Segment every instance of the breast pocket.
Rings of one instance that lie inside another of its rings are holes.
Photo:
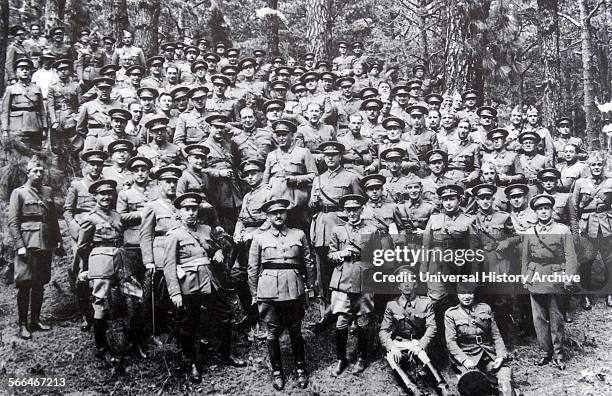
[[[196,247],[195,242],[187,241],[181,241],[179,244],[179,258],[183,259],[193,257],[191,256],[195,253]]]
[[[300,159],[292,159],[294,158],[290,159],[287,165],[287,170],[293,174],[305,174],[306,172],[306,168],[305,166]]]
[[[25,200],[23,206],[22,213],[25,215],[37,215],[42,214],[39,201],[35,200]]]

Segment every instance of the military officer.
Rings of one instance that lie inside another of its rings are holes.
[[[488,152],[492,151],[491,143],[488,139],[488,135],[495,127],[497,116],[497,110],[490,106],[482,106],[477,109],[476,114],[478,117],[478,121],[476,124],[470,123],[474,130],[470,135],[473,141],[479,144],[482,151],[484,152]]]
[[[439,148],[437,137],[435,132],[425,127],[424,118],[428,111],[426,107],[419,104],[408,106],[407,111],[410,117],[411,128],[404,140],[409,140],[416,146],[418,154],[418,158],[421,164],[421,168],[416,172],[418,176],[423,177],[427,176],[427,167],[425,166],[426,154],[432,150]]]
[[[230,129],[234,134],[231,138],[232,146],[232,150],[241,161],[245,161],[249,159],[256,159],[264,162],[269,152],[272,151],[275,145],[273,138],[272,132],[264,128],[257,128],[255,113],[252,108],[246,107],[240,110],[240,126],[231,126]]]
[[[507,353],[504,342],[501,336],[491,308],[487,303],[474,303],[474,292],[475,284],[459,284],[458,289],[459,304],[448,309],[444,315],[444,324],[446,335],[446,344],[451,357],[451,361],[454,367],[462,373],[472,370],[478,370],[496,376],[499,393],[504,396],[514,395],[512,381],[512,371],[505,361],[507,357]],[[491,389],[481,390],[481,394],[490,393]]]
[[[584,176],[588,171],[588,165],[584,162],[577,159],[581,149],[577,146],[569,143],[563,147],[563,151],[559,153],[559,156],[557,160],[557,168],[560,172],[559,190],[564,192],[568,192],[572,191],[576,180]]]
[[[25,27],[21,26],[14,26],[10,28],[10,33],[14,38],[11,44],[7,46],[6,50],[5,73],[5,81],[10,85],[17,82],[18,78],[14,67],[17,60],[24,58],[31,59],[24,44],[24,41],[26,33]],[[32,67],[35,66],[33,62]]]
[[[406,124],[401,118],[395,117],[387,117],[381,122],[387,133],[386,139],[379,145],[378,152],[378,158],[383,159],[383,152],[390,148],[399,148],[403,150],[404,157],[402,158],[401,165],[401,171],[406,174],[410,172],[417,173],[423,167],[419,159],[419,154],[415,144],[409,141],[403,140],[401,138]],[[377,169],[382,169],[382,165],[379,160],[377,165]]]
[[[338,141],[344,145],[345,149],[342,158],[342,163],[345,168],[353,170],[362,176],[368,170],[374,170],[376,166],[372,166],[375,149],[371,138],[367,137],[362,134],[363,128],[363,117],[360,113],[349,116],[348,133],[338,138]]]
[[[409,174],[405,181],[405,190],[404,195],[407,199],[401,203],[397,204],[397,208],[394,213],[394,221],[400,234],[413,234],[410,238],[406,238],[406,243],[415,242],[415,246],[420,246],[423,232],[431,215],[437,212],[438,208],[430,201],[424,199],[423,195],[422,180],[413,174]]]
[[[388,233],[394,235],[398,234],[398,230],[394,220],[394,215],[397,207],[396,203],[385,200],[384,193],[384,187],[386,179],[383,175],[377,174],[371,174],[362,178],[361,181],[365,195],[368,199],[364,206],[363,211],[361,216],[363,220],[368,220],[375,224],[383,233]]]
[[[15,252],[14,267],[14,279],[17,289],[17,302],[19,326],[19,337],[30,340],[32,331],[47,331],[51,328],[40,320],[40,315],[43,301],[44,285],[50,281],[51,265],[54,252],[60,256],[65,255],[62,243],[57,214],[54,203],[51,188],[43,185],[44,165],[37,157],[33,157],[27,164],[27,172],[28,180],[24,185],[13,190],[11,194],[8,209],[8,229],[13,241]],[[30,311],[30,321],[28,324],[28,311]]]
[[[522,242],[522,273],[527,276],[525,287],[530,291],[533,320],[538,341],[542,350],[542,355],[535,365],[542,366],[553,360],[555,365],[561,370],[565,369],[563,346],[563,333],[564,329],[563,310],[564,304],[562,295],[572,284],[571,280],[563,282],[545,281],[534,279],[534,275],[545,276],[557,273],[563,273],[570,277],[578,273],[577,261],[573,239],[569,227],[554,221],[553,216],[553,208],[555,204],[555,198],[547,194],[541,194],[534,197],[530,202],[530,208],[536,212],[538,220],[537,224],[529,229]]]
[[[305,107],[305,115],[307,122],[298,126],[296,134],[296,144],[306,148],[311,151],[316,150],[319,145],[324,141],[337,140],[336,132],[333,126],[325,124],[321,121],[322,113],[322,108],[320,104],[312,102]],[[319,155],[315,154],[315,159],[318,164],[323,163],[322,159]],[[324,166],[319,167],[324,169]]]
[[[537,143],[537,147],[536,152],[543,155],[553,161],[550,165],[554,165],[554,146],[552,136],[549,130],[540,124],[540,119],[538,110],[534,107],[530,106],[527,111],[527,123],[523,129],[523,133],[529,131],[537,133],[540,138]]]
[[[29,56],[33,61],[35,69],[39,69],[41,65],[38,60],[39,56],[43,53],[43,49],[48,45],[47,38],[42,35],[41,29],[39,23],[31,23],[30,26],[30,37],[24,41],[23,40],[23,45],[27,52]]]
[[[193,79],[191,82],[191,86],[193,87],[206,86],[210,90],[212,87],[209,81],[207,72],[208,70],[208,66],[205,61],[201,60],[197,60],[191,64],[191,75],[193,75]]]
[[[249,252],[248,279],[254,303],[258,302],[260,318],[266,323],[268,331],[267,336],[268,351],[273,372],[273,385],[275,389],[282,390],[286,384],[283,371],[279,338],[286,327],[290,335],[296,371],[296,381],[299,387],[303,389],[308,385],[306,370],[304,342],[301,332],[301,326],[304,315],[304,296],[314,283],[314,267],[308,239],[302,230],[290,228],[286,225],[290,201],[282,198],[267,201],[260,209],[267,214],[268,221],[253,238]]]
[[[362,101],[359,109],[366,115],[363,118],[362,132],[363,136],[370,138],[374,141],[378,141],[386,132],[379,120],[380,115],[383,104],[381,100],[374,98],[370,98]],[[350,128],[350,117],[349,119],[349,130]]]
[[[552,157],[548,158],[543,155],[537,153],[537,148],[540,138],[538,134],[534,132],[529,131],[520,133],[519,138],[523,152],[518,157],[518,161],[530,189],[530,197],[532,197],[538,193],[538,184],[537,173],[541,170],[553,166],[553,161]]]
[[[230,120],[234,120],[235,116],[235,110],[236,100],[226,95],[228,87],[231,85],[231,80],[226,76],[222,74],[216,74],[211,77],[211,82],[213,86],[213,91],[211,96],[206,103],[205,109],[208,114],[221,114],[225,116]]]
[[[391,91],[391,96],[393,99],[390,112],[392,116],[402,119],[405,123],[409,123],[411,121],[409,113],[407,111],[408,106],[410,106],[409,99],[409,94],[410,90],[407,85],[396,85]]]
[[[110,158],[110,166],[105,166],[102,171],[102,178],[107,179],[111,179],[117,182],[118,192],[129,187],[133,181],[133,175],[127,167],[127,164],[132,155],[134,144],[129,140],[119,139],[109,143],[107,148]]]
[[[168,142],[168,130],[169,118],[162,116],[158,116],[148,120],[144,126],[147,132],[146,135],[151,135],[154,137],[150,143],[138,146],[137,151],[138,155],[143,156],[152,161],[154,168],[170,165],[179,165],[180,148],[178,146]]]
[[[508,184],[521,182],[524,178],[518,156],[516,152],[507,150],[505,142],[509,132],[502,128],[498,128],[489,132],[487,136],[492,143],[493,150],[489,153],[483,154],[483,162],[488,162],[494,165],[498,175],[498,179],[501,185],[508,185]]]
[[[361,214],[366,200],[362,195],[348,194],[340,198],[339,203],[344,210],[348,220],[345,224],[336,226],[332,231],[328,259],[336,263],[329,286],[332,290],[331,303],[333,313],[337,315],[336,330],[336,346],[337,360],[332,370],[333,375],[338,376],[347,368],[347,361],[346,350],[349,331],[349,326],[352,320],[357,323],[357,347],[358,357],[352,371],[357,375],[365,371],[368,347],[370,318],[373,306],[373,296],[364,290],[364,273],[372,264],[361,260],[361,250],[367,245],[377,232],[377,227],[362,219]]]
[[[477,104],[479,93],[475,90],[471,89],[466,91],[461,94],[461,99],[465,107],[463,111],[460,114],[459,118],[468,118],[472,126],[473,125],[479,125],[479,117],[477,113]]]
[[[140,85],[144,88],[153,88],[160,91],[163,85],[163,74],[162,70],[164,59],[162,56],[154,56],[146,59],[146,65],[148,69],[148,76],[142,79]]]
[[[73,143],[77,148],[80,144],[83,148],[86,140],[93,141],[104,134],[110,125],[110,117],[108,113],[110,109],[117,108],[122,108],[121,103],[111,99],[111,92],[114,80],[107,77],[100,77],[94,80],[94,84],[98,91],[97,98],[89,102],[85,103],[81,106],[77,123],[76,128],[78,135]]]
[[[337,42],[339,56],[335,57],[332,61],[332,71],[336,72],[339,76],[345,76],[349,74],[352,67],[354,57],[351,55],[347,55],[348,41],[342,40]]]
[[[572,136],[572,130],[573,122],[571,118],[567,117],[560,117],[556,122],[557,131],[559,132],[559,135],[554,139],[555,157],[558,166],[566,160],[563,155],[564,149],[567,144],[571,144],[581,151],[583,147],[583,143],[582,139],[578,137]]]
[[[122,108],[114,108],[107,111],[110,118],[110,129],[104,131],[96,137],[90,135],[86,141],[84,152],[93,149],[97,150],[108,151],[108,147],[111,143],[121,139],[122,140],[130,140],[134,146],[137,142],[137,137],[127,134],[125,130],[128,122],[132,116],[130,112]]]
[[[479,178],[480,170],[480,161],[481,157],[480,148],[478,144],[469,138],[470,126],[468,120],[460,120],[457,125],[456,132],[456,139],[448,140],[446,145],[448,156],[447,176],[455,183],[460,183],[466,186],[472,185]]]
[[[119,59],[123,57],[130,59],[130,64],[146,65],[146,59],[144,53],[142,49],[133,45],[133,36],[131,32],[124,30],[122,40],[122,46],[115,49],[112,58],[111,63],[118,65],[119,63]]]
[[[357,98],[353,96],[353,86],[355,82],[354,78],[350,77],[341,77],[336,80],[336,84],[341,90],[341,95],[334,97],[333,105],[337,110],[338,113],[336,126],[338,130],[346,130],[348,122],[348,117],[353,114],[359,112],[361,101]]]
[[[198,193],[187,193],[177,197],[174,201],[174,205],[178,210],[180,217],[180,225],[169,230],[166,237],[164,255],[164,274],[170,299],[177,308],[184,308],[179,311],[180,339],[182,352],[190,366],[189,378],[192,382],[201,383],[201,367],[197,359],[195,340],[200,329],[201,306],[207,307],[210,323],[214,323],[218,347],[220,362],[237,367],[245,367],[245,362],[231,354],[231,341],[232,337],[231,320],[232,307],[230,298],[212,267],[213,262],[223,263],[223,255],[213,235],[213,231],[210,226],[198,223],[198,211],[203,199]]]
[[[265,82],[256,80],[256,71],[257,63],[256,59],[252,58],[244,58],[237,64],[240,70],[240,74],[244,79],[235,85],[254,94],[259,98],[263,97],[264,91],[266,87]]]
[[[197,87],[190,90],[188,94],[191,100],[193,106],[192,110],[179,115],[174,136],[173,143],[181,148],[185,146],[202,142],[207,138],[210,132],[209,126],[206,122],[206,116],[208,115],[207,104],[207,100],[208,88],[204,87]]]
[[[381,170],[380,174],[386,177],[385,190],[385,199],[390,202],[401,203],[404,199],[403,193],[404,194],[408,178],[402,171],[402,165],[407,157],[406,151],[398,147],[396,148],[393,147],[386,149],[380,153],[380,158],[385,161],[386,168]]]
[[[442,150],[436,149],[437,150],[432,150],[426,154],[426,160],[429,166],[430,174],[426,177],[422,179],[422,192],[424,199],[428,200],[437,205],[440,206],[440,201],[437,192],[440,187],[449,184],[454,184],[454,180],[449,177],[447,170],[448,162],[448,154]],[[463,187],[463,183],[456,183]]]
[[[86,32],[90,41],[86,44],[77,49],[77,59],[75,65],[76,72],[79,83],[82,84],[82,89],[85,91],[89,90],[92,86],[93,80],[99,76],[100,69],[106,64],[105,54],[103,49],[99,47],[99,37],[96,33],[91,34]]]

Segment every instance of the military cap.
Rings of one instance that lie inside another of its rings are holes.
[[[277,199],[272,199],[264,203],[261,207],[261,211],[266,213],[270,213],[280,211],[284,211],[288,210],[291,205],[291,201],[287,199],[281,198],[275,198]]]
[[[359,92],[359,97],[363,100],[371,98],[374,98],[378,96],[378,90],[375,88],[370,87],[366,87]]]
[[[424,101],[429,104],[438,104],[442,103],[443,99],[442,95],[435,93],[433,93],[426,96],[425,95]]]
[[[399,94],[408,94],[410,89],[409,88],[407,85],[398,85],[391,90],[391,94],[394,96],[396,96]]]
[[[195,73],[197,70],[202,68],[207,69],[208,67],[207,63],[205,61],[199,60],[197,60],[193,62],[190,69],[192,73]]]
[[[19,58],[21,59],[17,59],[14,63],[13,66],[15,70],[20,67],[24,67],[25,66],[32,70],[33,66],[33,62],[28,58]]]
[[[145,157],[141,156],[135,156],[130,159],[127,163],[127,169],[132,170],[139,166],[144,166],[148,169],[150,169],[154,166],[151,160]]]
[[[44,164],[41,160],[37,155],[35,155],[31,157],[27,164],[27,171],[29,171],[36,168],[44,168]]]
[[[117,151],[126,150],[130,152],[132,152],[134,148],[134,144],[129,140],[123,139],[113,140],[107,147],[107,151],[110,153],[113,153]]]
[[[418,79],[415,79],[408,81],[406,84],[409,90],[417,89],[421,89],[422,87],[422,81]]]
[[[191,52],[195,52],[198,56],[200,52],[200,51],[198,47],[191,45],[189,45],[184,48],[184,52],[186,53]]]
[[[296,125],[292,122],[288,120],[284,119],[279,119],[281,120],[277,120],[272,123],[272,127],[274,131],[274,133],[284,132],[288,132],[295,133],[297,129]]]
[[[351,46],[354,48],[355,47],[363,47],[363,42],[361,41],[354,41],[356,42],[352,42]]]
[[[476,289],[478,288],[478,284],[475,282],[461,282],[457,283],[457,293],[460,294],[471,294],[475,293]]]
[[[420,64],[419,65],[415,65],[412,69],[413,74],[417,74],[415,73],[419,70],[426,71],[426,67],[424,65]]]
[[[148,68],[157,64],[161,65],[165,62],[165,58],[162,56],[152,56],[146,60],[146,64]]]
[[[418,176],[413,173],[409,173],[406,177],[404,182],[405,186],[408,186],[413,184],[417,184],[422,185],[422,181],[421,180]]]
[[[295,94],[301,91],[305,91],[307,89],[303,83],[295,83],[291,88],[291,92]]]
[[[293,70],[293,76],[296,77],[300,77],[307,72],[306,68],[305,68],[302,66],[295,66]]]
[[[404,129],[406,124],[405,125],[405,121],[400,118],[392,116],[393,117],[388,117],[384,119],[383,118],[382,125],[385,129],[389,129],[392,127],[399,127],[400,129]]]
[[[323,80],[328,80],[334,82],[337,78],[337,77],[334,73],[330,72],[324,72],[320,73],[320,79]]]
[[[281,109],[281,110],[285,108],[285,102],[281,100],[276,99],[274,100],[269,100],[265,102],[263,107],[265,111],[266,112],[270,111],[273,109]]]
[[[19,25],[15,25],[10,28],[10,34],[13,36],[15,36],[19,34],[19,32],[23,32],[25,35],[26,31],[26,28],[23,26]]]
[[[349,86],[351,86],[355,84],[355,79],[351,77],[341,77],[336,80],[336,85],[340,87]]]
[[[126,69],[126,75],[139,74],[143,75],[145,74],[145,70],[143,66],[139,65],[132,65]]]
[[[222,83],[226,86],[229,86],[231,83],[230,79],[226,76],[222,74],[216,74],[211,77],[211,81],[213,84],[218,83]]]
[[[240,49],[233,47],[226,50],[226,54],[227,56],[231,55],[235,55],[238,56],[240,52]]]
[[[489,116],[493,118],[497,117],[497,110],[494,108],[490,106],[482,106],[477,109],[476,114],[481,117],[484,115]]]
[[[160,47],[162,51],[174,51],[176,47],[176,43],[172,42],[164,42],[166,43],[162,43]]]
[[[339,200],[339,204],[342,208],[357,207],[362,207],[368,199],[364,197],[364,196],[356,194],[349,194],[342,196]]]
[[[262,57],[266,55],[266,51],[265,51],[261,49],[257,49],[253,51],[253,55],[257,57]]]
[[[384,160],[388,160],[392,158],[405,158],[406,156],[406,151],[398,147],[393,147],[385,149],[381,153],[381,158]]]
[[[209,42],[208,40],[204,38],[201,38],[196,41],[197,46],[198,44],[199,46],[202,42],[203,43],[207,46],[209,46]]]
[[[318,69],[322,67],[324,67],[327,71],[331,71],[332,67],[330,63],[328,61],[320,60],[315,64],[315,68]]]
[[[309,52],[305,54],[304,57],[305,60],[313,60],[315,58],[315,54],[311,52]]]
[[[146,87],[142,87],[137,90],[137,96],[140,98],[146,97],[156,99],[159,95],[158,89]]]
[[[381,100],[374,98],[370,98],[363,100],[363,101],[360,106],[360,110],[364,110],[368,109],[375,108],[378,110],[382,110],[383,104]]]
[[[348,41],[344,40],[341,40],[337,41],[337,46],[343,46],[348,47],[349,44]]]
[[[318,146],[318,150],[323,154],[341,154],[345,151],[345,147],[343,144],[336,141],[325,141],[327,142],[323,142]]]
[[[201,204],[203,199],[201,195],[197,193],[193,192],[188,192],[177,197],[173,202],[174,206],[178,209],[186,207],[197,207]]]
[[[49,33],[50,33],[51,37],[52,36],[59,34],[64,34],[65,32],[65,28],[61,27],[54,27],[56,28],[52,28]]]
[[[48,49],[44,49],[42,53],[39,57],[42,60],[56,60],[56,58],[54,54],[50,51]]]
[[[112,87],[112,86],[115,82],[115,80],[111,78],[107,77],[99,77],[95,79],[94,79],[93,83],[97,88],[108,87]]]
[[[303,83],[307,83],[306,82],[311,80],[315,80],[315,81],[320,79],[320,77],[319,73],[312,71],[310,71],[303,74],[302,75],[300,79]]]
[[[224,66],[221,70],[221,73],[225,75],[237,75],[239,71],[238,67],[230,65],[226,65],[228,66]]]
[[[182,173],[181,169],[175,166],[166,166],[158,169],[153,176],[156,179],[161,180],[170,179],[177,180],[181,177]]]
[[[102,39],[102,41],[107,42],[113,44],[117,41],[116,40],[114,37],[110,36],[103,36]]]
[[[283,64],[284,62],[284,58],[279,56],[273,58],[272,63],[279,63]]]
[[[219,62],[220,60],[220,56],[217,54],[212,52],[208,52],[203,55],[203,59],[208,61],[209,60],[214,60],[215,62]]]
[[[100,71],[100,75],[105,76],[108,74],[113,74],[113,75],[121,68],[117,65],[111,64],[110,65],[106,65],[101,68]]]
[[[225,115],[219,114],[214,114],[206,117],[205,120],[209,125],[220,126],[225,127],[228,121],[228,119]]]
[[[529,191],[529,187],[525,184],[519,183],[514,183],[507,186],[504,190],[504,192],[507,197],[511,197],[513,195],[527,195]]]
[[[438,196],[442,198],[449,196],[459,196],[463,195],[464,190],[461,186],[454,184],[449,184],[442,186],[438,187],[436,191]]]
[[[179,41],[180,42],[174,42],[175,48],[176,49],[182,50],[185,46],[185,44],[184,43]]]
[[[109,115],[111,119],[120,119],[126,121],[133,119],[131,114],[128,110],[121,108],[113,108],[108,111],[108,115]]]
[[[189,87],[185,86],[181,86],[174,89],[170,92],[170,95],[176,100],[183,97],[188,96],[189,91],[190,91]]]
[[[210,150],[207,146],[200,144],[191,144],[186,146],[185,146],[183,150],[186,156],[193,155],[199,155],[206,156],[210,151]]]
[[[409,114],[419,114],[424,115],[428,114],[428,110],[429,111],[427,107],[421,104],[414,104],[407,107],[409,108],[406,109]]]
[[[529,204],[531,209],[535,210],[539,207],[545,205],[549,205],[554,207],[555,202],[555,198],[551,195],[547,194],[538,194],[531,199]]]
[[[546,168],[541,170],[537,172],[537,177],[539,180],[543,180],[549,178],[560,179],[561,175],[560,171],[554,168]]]
[[[385,176],[384,176],[380,174],[371,174],[362,178],[361,182],[364,188],[366,189],[371,186],[381,186],[385,184],[386,180]]]
[[[88,29],[84,29],[80,31],[80,35],[83,36],[89,36],[91,33],[92,32]]]
[[[203,97],[207,97],[209,91],[207,87],[203,86],[201,86],[190,89],[187,94],[188,95],[190,99],[197,99]]]
[[[164,116],[157,116],[153,118],[152,118],[145,123],[145,128],[146,128],[152,131],[154,130],[161,129],[165,129],[169,122],[169,118],[168,118]]]
[[[277,68],[276,69],[276,74],[281,75],[279,74],[292,75],[293,73],[293,68],[292,68],[288,66],[281,66]]]
[[[537,108],[533,106],[529,106],[529,108],[527,110],[527,114],[533,114],[535,113],[537,115],[539,113]]]
[[[87,151],[84,151],[80,156],[81,160],[88,163],[93,162],[102,162],[102,163],[106,161],[108,157],[107,153],[101,150],[91,150]]]
[[[531,139],[535,141],[536,145],[539,141],[540,143],[541,137],[536,132],[532,131],[526,131],[519,134],[518,139],[520,143],[524,143],[522,142],[527,139]]]
[[[478,97],[478,91],[474,90],[473,88],[462,93],[461,96],[462,100],[473,99],[477,99]]]
[[[116,192],[117,183],[115,180],[107,179],[103,179],[94,182],[89,186],[88,191],[91,194],[95,195],[104,192],[109,191]]]
[[[243,59],[238,63],[239,68],[242,70],[249,67],[256,67],[257,63],[255,59],[253,58],[248,57]]]
[[[280,80],[278,80],[270,83],[270,89],[275,90],[287,90],[290,88],[290,84],[288,82]]]
[[[427,162],[430,163],[434,161],[442,159],[445,163],[448,159],[448,155],[445,151],[438,149],[434,149],[429,151],[425,154],[425,155]]]
[[[492,130],[487,133],[487,139],[492,140],[500,137],[506,139],[509,134],[509,133],[506,129],[502,128],[497,128]]]
[[[571,118],[569,117],[560,117],[556,122],[556,126],[558,127],[563,126],[567,126],[571,127],[573,124],[573,122]]]
[[[474,196],[489,195],[493,195],[496,193],[497,189],[496,185],[486,183],[482,183],[473,187],[471,191]]]
[[[375,60],[369,64],[369,69],[370,71],[376,68],[380,70],[382,70],[382,63]]]
[[[240,166],[243,174],[246,174],[247,172],[254,171],[263,172],[265,169],[265,163],[262,161],[255,159],[248,159],[244,161],[243,161]]]
[[[58,69],[56,70],[65,69],[72,69],[73,61],[69,59],[60,59],[53,64],[53,68]]]

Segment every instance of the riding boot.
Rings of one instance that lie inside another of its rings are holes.
[[[363,372],[365,369],[367,357],[368,345],[369,336],[370,332],[369,331],[370,329],[366,327],[359,327],[357,333],[357,342],[358,358],[356,363],[353,368],[352,373],[357,375]]]
[[[94,319],[93,323],[94,333],[94,338],[96,346],[96,357],[107,362],[108,364],[115,365],[119,362],[118,358],[114,356],[108,344],[106,330],[107,332],[107,323],[105,319]]]
[[[19,321],[19,334],[20,338],[25,339],[31,339],[31,334],[27,322],[28,310],[30,303],[30,287],[18,287],[17,296],[18,319]]]
[[[285,378],[283,372],[281,352],[280,347],[280,343],[278,339],[267,339],[267,345],[268,351],[273,373],[273,387],[278,390],[282,390],[285,385]]]
[[[336,349],[337,361],[333,370],[333,374],[336,376],[340,375],[343,372],[347,365],[346,354],[347,345],[349,329],[345,328],[346,329],[336,329]]]
[[[93,320],[90,299],[90,294],[88,282],[77,281],[76,288],[76,297],[78,309],[81,316],[82,320],[80,327],[80,331],[87,332],[91,328]]]
[[[43,285],[32,287],[31,292],[31,314],[30,331],[48,331],[52,328],[40,320],[40,316],[42,305],[44,292]]]
[[[243,360],[238,358],[231,353],[231,348],[232,332],[231,323],[227,322],[219,325],[217,333],[218,347],[218,352],[220,361],[228,365],[235,367],[243,367],[247,365]]]

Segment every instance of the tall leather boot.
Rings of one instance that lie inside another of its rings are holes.
[[[94,334],[94,338],[96,346],[96,357],[104,361],[109,364],[114,365],[118,364],[119,360],[111,352],[107,341],[107,337],[106,333],[107,329],[107,323],[105,319],[94,319],[93,322]]]
[[[267,339],[267,345],[270,361],[272,367],[273,373],[273,387],[278,390],[284,389],[285,385],[285,377],[283,372],[281,352],[279,339]]]
[[[306,371],[305,359],[305,355],[304,340],[301,333],[301,322],[293,325],[289,330],[289,332],[292,348],[296,370],[296,378],[298,385],[301,389],[305,389],[308,384],[308,379]]]
[[[346,351],[348,338],[349,328],[343,329],[336,329],[336,347],[337,361],[331,373],[335,376],[337,376],[341,374],[347,366]]]
[[[19,330],[19,337],[23,339],[31,339],[31,334],[27,322],[28,310],[30,303],[30,287],[18,287],[17,294],[17,306],[18,310]]]
[[[219,360],[225,364],[230,365],[234,367],[245,367],[246,363],[241,359],[235,356],[231,352],[231,348],[232,332],[231,323],[227,322],[219,325],[217,332],[218,346]]]
[[[30,331],[47,331],[51,330],[51,327],[40,320],[40,314],[42,306],[44,291],[42,284],[38,286],[32,287],[31,292],[31,314]]]
[[[356,363],[353,368],[352,373],[358,375],[364,371],[366,367],[367,354],[368,348],[368,342],[370,333],[370,329],[367,327],[359,327],[357,333],[357,342],[358,358]]]
[[[76,286],[76,294],[77,306],[82,318],[80,329],[83,333],[89,331],[92,325],[93,320],[90,300],[89,298],[90,294],[88,282],[77,281]]]

